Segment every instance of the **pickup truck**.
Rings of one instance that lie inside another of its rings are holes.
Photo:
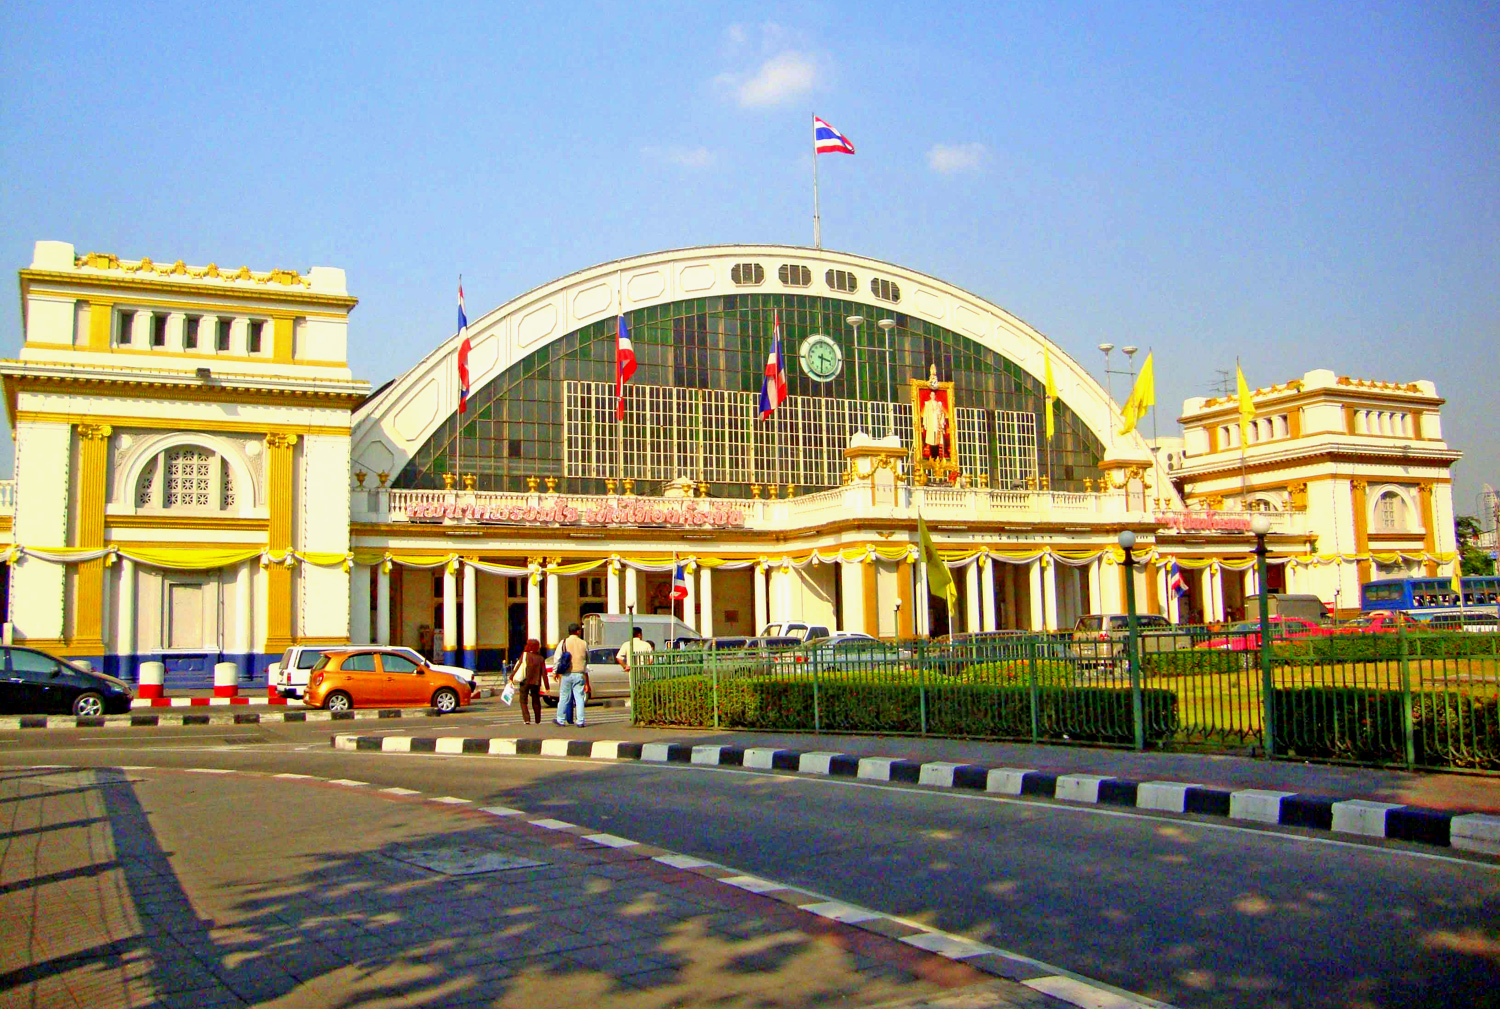
[[[421,655],[412,649],[399,646],[353,645],[303,645],[289,647],[278,662],[272,663],[268,670],[268,684],[271,691],[283,698],[301,698],[307,686],[311,670],[323,653],[352,647],[365,648],[401,655],[441,672],[449,673],[463,680],[473,687],[473,674],[466,669],[427,662]]]

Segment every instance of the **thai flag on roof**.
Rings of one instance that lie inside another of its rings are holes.
[[[471,388],[468,361],[471,350],[471,343],[467,333],[467,323],[462,285],[460,277],[458,289],[458,330],[461,340],[457,360],[460,399],[458,409],[460,414],[465,413]]]
[[[637,364],[625,317],[622,313],[617,320],[617,396],[616,421],[623,421],[625,413],[624,385],[636,372]]]
[[[821,118],[814,115],[815,152],[819,154],[824,153],[838,153],[855,154],[855,149],[848,139]]]
[[[671,595],[671,599],[675,601],[685,600],[689,595],[687,577],[683,563],[677,563],[674,569],[673,585]]]
[[[1180,598],[1188,593],[1188,588],[1176,560],[1171,563],[1169,570],[1168,589],[1176,598]]]
[[[779,325],[779,309],[774,318],[773,340],[766,364],[760,399],[760,419],[768,419],[774,410],[788,398],[788,390],[781,344],[781,337]]]

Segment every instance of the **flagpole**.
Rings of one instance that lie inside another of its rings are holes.
[[[616,421],[615,432],[618,477],[620,481],[619,492],[624,495],[625,468],[623,446],[623,438],[624,416],[619,416]],[[619,317],[616,318],[616,363],[618,394],[623,401],[623,385],[620,381]],[[624,308],[623,299],[622,272],[617,272],[617,309],[620,317],[623,317]]]
[[[817,135],[816,117],[814,117],[813,129],[814,137],[813,166],[814,170],[813,175],[814,215],[814,247],[821,250],[821,239],[819,203],[818,168]]]
[[[455,434],[457,479],[457,489],[461,492],[463,488],[462,459],[462,427],[464,411],[459,409],[455,414],[457,427]],[[461,272],[458,276],[458,286],[462,293],[462,277]],[[463,403],[463,393],[460,389],[460,402]]]
[[[1246,438],[1246,433],[1243,415],[1241,413],[1237,426],[1240,436],[1241,485],[1241,511],[1248,511],[1248,500],[1246,456],[1245,442]],[[1237,355],[1236,360],[1236,366],[1237,382],[1242,376],[1240,361]],[[1236,409],[1239,409],[1238,387],[1236,393]]]

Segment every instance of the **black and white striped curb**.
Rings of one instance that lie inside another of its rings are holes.
[[[435,805],[469,810],[502,819],[518,818],[534,827],[567,834],[600,847],[618,850],[635,848],[668,868],[689,872],[740,891],[772,899],[821,918],[870,932],[969,966],[985,974],[1017,982],[1061,1002],[1087,1009],[1176,1009],[1170,1004],[1132,993],[1031,958],[961,936],[760,877],[723,865],[558,819],[503,806],[481,806],[468,799],[445,795],[431,797],[418,790],[401,787],[380,787],[361,780],[292,773],[272,773],[213,768],[158,768],[147,765],[120,765],[122,771],[162,770],[177,773],[250,776],[327,785],[362,790],[392,799],[429,802]],[[0,770],[79,770],[66,764],[0,766]]]
[[[724,766],[880,781],[1172,813],[1222,817],[1237,821],[1328,831],[1340,834],[1388,839],[1500,855],[1500,816],[1435,809],[1358,798],[1344,800],[1294,792],[1260,789],[1231,790],[1175,781],[1132,781],[1102,774],[1062,774],[1012,767],[987,768],[980,765],[774,748],[590,740],[336,735],[331,744],[341,750],[458,754],[525,755]]]
[[[137,713],[91,717],[67,715],[29,715],[0,717],[0,730],[117,728],[321,722],[333,722],[359,720],[440,717],[443,713],[431,708],[397,709],[360,709],[344,712],[332,712],[316,709],[270,712],[200,708],[195,711],[185,709],[180,713]]]

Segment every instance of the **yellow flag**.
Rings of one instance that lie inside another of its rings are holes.
[[[1057,399],[1057,391],[1050,360],[1050,355],[1044,346],[1044,370],[1045,392],[1045,426],[1046,438],[1050,442],[1054,435],[1054,405]]]
[[[1153,354],[1148,354],[1130,395],[1121,411],[1123,424],[1119,432],[1122,435],[1131,433],[1155,402],[1154,387]]]
[[[1250,392],[1239,364],[1237,360],[1236,369],[1240,440],[1242,445],[1248,444],[1248,426],[1255,419],[1256,411],[1252,401]]]
[[[951,574],[939,554],[919,512],[919,539],[924,559],[927,566],[927,580],[930,595],[945,599],[950,610],[956,606],[956,589]]]

